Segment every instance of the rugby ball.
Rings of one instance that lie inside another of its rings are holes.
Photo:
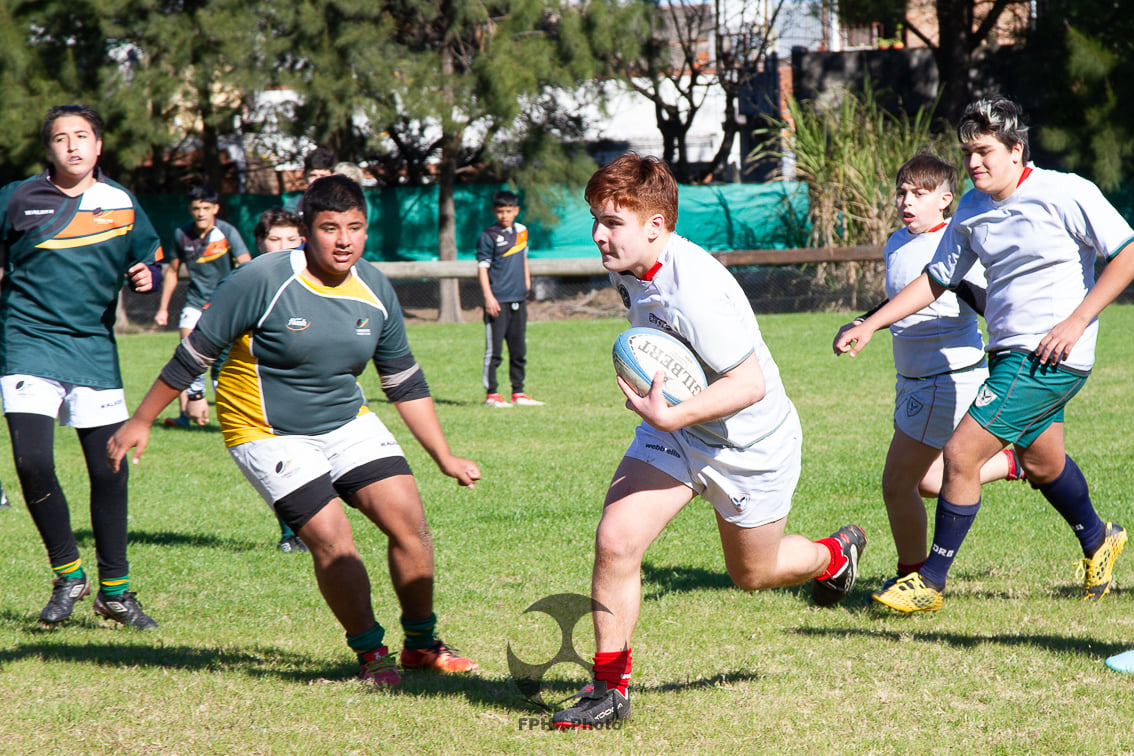
[[[628,329],[619,335],[614,345],[612,357],[616,373],[628,383],[642,396],[646,396],[650,391],[654,375],[659,371],[664,374],[663,395],[667,403],[672,406],[690,398],[703,390],[707,384],[705,375],[696,357],[681,341],[657,329],[638,327]]]

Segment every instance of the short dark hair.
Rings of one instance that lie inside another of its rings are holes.
[[[313,222],[318,213],[327,211],[334,212],[348,212],[355,209],[360,209],[364,215],[368,212],[365,197],[360,186],[350,178],[339,174],[333,174],[318,179],[311,183],[303,195],[300,206],[304,222],[308,224]]]
[[[332,170],[336,162],[335,154],[329,149],[322,147],[317,147],[309,152],[304,159],[304,175],[315,169]]]
[[[48,146],[54,123],[60,118],[70,116],[78,116],[84,118],[89,124],[97,139],[102,139],[103,121],[97,112],[89,106],[78,104],[52,106],[47,113],[41,126],[41,139],[44,146]]]
[[[188,192],[188,198],[190,202],[199,201],[215,204],[219,204],[220,198],[217,191],[206,185],[196,185]]]
[[[261,214],[254,228],[254,238],[258,243],[264,240],[272,228],[279,227],[300,227],[301,220],[298,215],[280,206],[276,206],[268,209]]]
[[[493,197],[493,207],[510,206],[519,207],[519,198],[514,192],[507,190],[498,190]]]
[[[976,101],[967,106],[962,115],[957,127],[958,138],[963,145],[983,135],[992,135],[1010,150],[1018,143],[1022,145],[1022,160],[1025,165],[1030,157],[1028,134],[1029,128],[1025,122],[1022,108],[1014,101],[1004,98],[984,98]]]

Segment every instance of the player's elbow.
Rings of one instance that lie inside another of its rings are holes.
[[[766,387],[763,381],[747,381],[739,385],[737,389],[739,393],[738,397],[743,403],[744,407],[750,406],[759,402],[766,396]]]

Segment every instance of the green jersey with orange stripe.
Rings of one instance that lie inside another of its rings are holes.
[[[76,198],[63,193],[44,173],[0,188],[0,247],[5,257],[3,282],[0,286],[0,374],[27,374],[68,383],[99,388],[122,388],[122,384],[113,332],[117,299],[128,269],[139,262],[153,264],[163,258],[158,235],[134,196],[125,188],[96,171],[97,183]]]
[[[401,311],[391,284],[375,267],[365,262],[354,266],[350,277],[337,287],[324,287],[301,275],[307,262],[302,250],[262,255],[234,271],[216,289],[195,330],[216,348],[232,345],[217,386],[217,408],[226,447],[278,435],[320,435],[338,428],[368,410],[364,393],[357,379],[370,360],[385,364],[409,356],[412,360]]]
[[[236,227],[218,218],[212,227],[202,235],[191,222],[178,228],[175,233],[173,254],[185,264],[189,275],[185,304],[201,310],[208,301],[219,282],[235,268],[239,259],[250,255]]]

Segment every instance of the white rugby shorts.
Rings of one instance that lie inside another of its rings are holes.
[[[305,485],[329,473],[332,481],[368,462],[404,454],[397,441],[375,414],[366,412],[337,429],[322,435],[284,435],[246,442],[230,448],[229,452],[241,471],[266,502],[272,504]]]
[[[15,374],[0,377],[0,390],[4,413],[26,413],[56,417],[60,426],[79,428],[95,428],[126,421],[129,417],[123,388],[109,389],[77,385],[24,374]]]
[[[752,446],[744,449],[711,447],[685,432],[663,433],[642,422],[636,430],[635,437],[624,456],[644,462],[686,485],[703,499],[709,502],[725,521],[742,528],[754,528],[787,517],[800,474],[802,433],[797,413],[793,406],[790,415],[778,429]]]
[[[895,393],[894,427],[911,438],[936,449],[942,449],[951,436],[972,403],[980,387],[988,377],[987,367],[981,367],[970,370],[945,374],[920,380],[897,376]]]

